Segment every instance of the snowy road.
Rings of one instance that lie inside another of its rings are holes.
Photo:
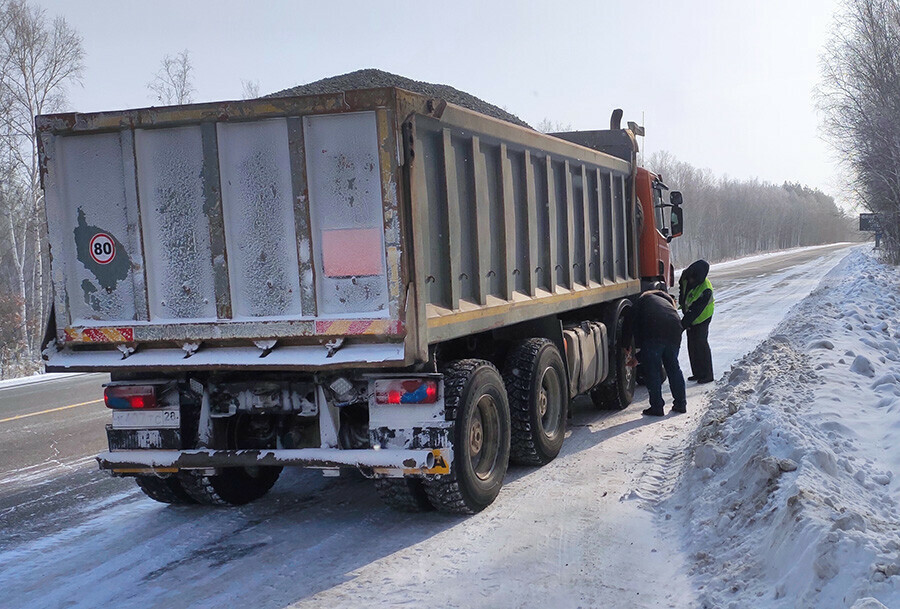
[[[498,501],[484,512],[469,518],[400,514],[381,506],[369,482],[356,476],[325,480],[316,472],[286,472],[269,496],[252,505],[223,510],[195,507],[167,507],[144,498],[129,480],[111,480],[86,464],[72,466],[26,491],[12,481],[9,464],[3,463],[0,491],[0,584],[7,606],[27,608],[84,607],[201,607],[242,606],[272,609],[333,606],[370,607],[421,604],[444,607],[587,607],[598,606],[678,607],[695,605],[696,593],[686,575],[686,562],[666,521],[643,507],[671,491],[686,442],[700,418],[706,387],[690,386],[688,415],[649,420],[640,416],[647,394],[641,389],[632,408],[616,413],[597,413],[583,400],[576,403],[568,437],[558,460],[540,469],[512,467]],[[714,266],[710,276],[717,289],[717,309],[710,336],[718,375],[736,358],[748,352],[770,332],[789,308],[806,296],[847,251],[845,247],[830,247]]]

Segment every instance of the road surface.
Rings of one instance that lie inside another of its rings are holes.
[[[465,518],[435,514],[400,514],[381,505],[370,482],[353,473],[332,480],[316,472],[287,470],[271,493],[260,501],[240,508],[170,507],[148,500],[129,479],[116,479],[98,471],[91,457],[104,448],[104,425],[110,416],[101,403],[103,375],[86,375],[0,390],[0,584],[7,606],[26,608],[85,607],[199,607],[244,606],[267,609],[328,606],[366,607],[417,604],[456,607],[598,606],[668,607],[689,606],[695,598],[685,568],[687,561],[664,528],[665,517],[646,507],[674,485],[684,447],[710,386],[689,385],[689,415],[651,421],[641,416],[647,393],[639,388],[634,405],[619,413],[597,413],[584,398],[577,401],[561,457],[544,468],[512,467],[497,502],[480,514]],[[769,333],[790,306],[802,299],[847,251],[843,244],[715,266],[710,273],[718,301],[710,336],[717,376]]]

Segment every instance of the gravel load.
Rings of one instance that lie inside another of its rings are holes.
[[[353,72],[328,78],[276,92],[265,97],[285,97],[329,93],[385,87],[396,87],[431,97],[443,99],[449,103],[461,106],[492,117],[526,127],[532,128],[516,116],[498,107],[467,93],[446,85],[418,81],[376,69],[364,69]]]

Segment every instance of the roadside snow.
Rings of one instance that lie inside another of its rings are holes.
[[[23,386],[43,382],[67,378],[79,376],[83,373],[43,373],[24,377],[0,380],[0,389]]]
[[[828,248],[838,245],[853,245],[849,242],[839,242],[809,246],[805,246],[782,250],[771,251],[740,258],[722,261],[710,265],[711,271],[718,271],[738,266],[742,266],[763,260],[775,257]],[[676,280],[686,267],[681,267],[675,270]]]
[[[692,562],[692,577],[703,607],[865,607],[900,606],[900,483],[900,322],[900,271],[881,264],[858,247],[828,274],[818,288],[789,313],[768,339],[734,365],[709,399],[683,473],[674,493],[656,507],[682,531],[682,543]]]

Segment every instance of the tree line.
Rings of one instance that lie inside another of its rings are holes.
[[[647,161],[648,168],[661,176],[667,185],[683,192],[685,223],[683,236],[671,241],[675,266],[685,266],[694,260],[702,258],[714,262],[770,251],[855,239],[858,234],[853,228],[853,221],[836,204],[832,197],[818,190],[796,183],[773,184],[755,179],[734,179],[714,176],[710,170],[696,168],[666,152],[656,152]]]
[[[878,214],[884,238],[886,259],[895,264],[900,264],[900,0],[845,0],[822,59],[822,80],[818,93],[819,106],[825,116],[824,130],[853,178],[850,188],[859,204],[871,212]]]

